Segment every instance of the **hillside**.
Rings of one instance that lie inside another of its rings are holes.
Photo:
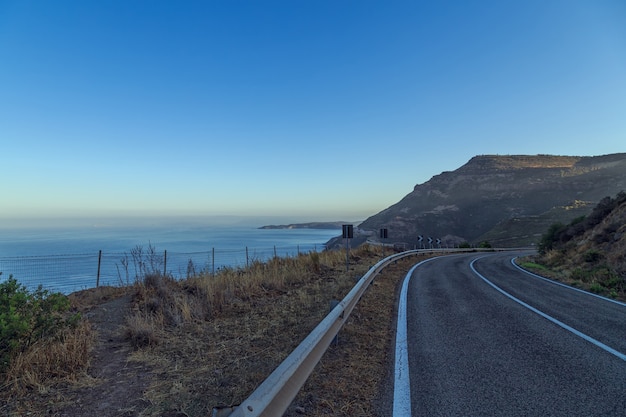
[[[410,247],[416,246],[418,234],[442,239],[442,245],[453,245],[465,241],[476,243],[487,239],[494,245],[508,247],[535,244],[548,226],[556,221],[566,223],[581,215],[587,214],[604,197],[614,195],[626,188],[626,153],[591,157],[539,155],[513,155],[509,156],[489,155],[476,156],[455,171],[445,172],[435,176],[425,183],[416,185],[413,190],[400,201],[379,213],[365,220],[359,227],[361,233],[377,241],[378,230],[386,227],[389,231],[389,243],[405,243]]]
[[[539,246],[540,253],[533,260],[548,269],[537,271],[601,294],[623,299],[626,294],[626,193],[622,192],[614,198],[606,197],[586,216],[575,219],[567,225],[555,223],[544,233]]]

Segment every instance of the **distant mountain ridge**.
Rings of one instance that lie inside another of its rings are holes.
[[[482,155],[474,157],[455,171],[445,172],[435,176],[425,183],[416,185],[412,191],[397,203],[367,219],[359,225],[360,233],[376,241],[379,228],[387,228],[389,232],[389,243],[403,243],[412,248],[417,242],[417,236],[440,238],[445,246],[465,241],[476,243],[487,239],[494,245],[511,247],[536,243],[549,224],[555,221],[568,222],[574,218],[587,213],[604,197],[615,195],[626,188],[626,152],[599,156],[509,155]]]
[[[261,229],[338,229],[342,230],[342,224],[346,224],[346,222],[337,221],[333,222],[317,222],[299,223],[280,225],[266,225],[258,228]]]

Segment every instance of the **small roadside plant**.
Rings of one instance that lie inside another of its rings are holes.
[[[523,268],[531,270],[548,271],[548,268],[544,265],[533,262],[519,262],[521,263],[519,265]]]
[[[25,351],[37,341],[54,338],[62,329],[76,325],[81,318],[77,313],[69,316],[65,314],[70,306],[69,299],[61,293],[53,293],[43,289],[41,285],[35,290],[31,292],[10,275],[4,282],[0,283],[0,373],[4,372],[10,364],[13,357],[17,354]]]

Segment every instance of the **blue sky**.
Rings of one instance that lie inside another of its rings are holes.
[[[0,219],[23,218],[210,215],[275,216],[290,218],[361,220],[384,209],[433,176],[459,167],[477,154],[533,154],[596,155],[626,151],[626,3],[620,0],[430,1],[65,1],[0,0],[0,154],[2,158]]]

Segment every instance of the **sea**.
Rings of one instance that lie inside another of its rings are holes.
[[[29,289],[34,289],[41,285],[44,289],[66,293],[106,285],[128,285],[150,272],[163,272],[178,278],[183,278],[199,272],[213,274],[224,268],[243,268],[254,262],[265,261],[275,256],[286,257],[325,249],[325,242],[341,234],[341,229],[310,229],[302,228],[280,229],[261,229],[258,225],[206,224],[94,225],[47,227],[22,227],[0,228],[0,283],[11,275]]]

